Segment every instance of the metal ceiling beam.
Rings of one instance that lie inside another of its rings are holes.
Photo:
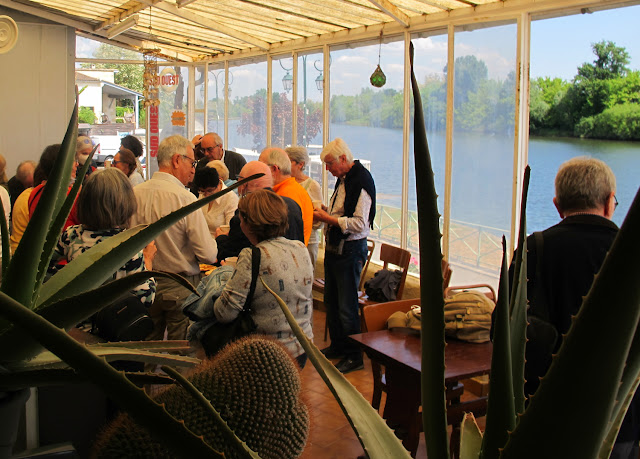
[[[410,22],[409,17],[404,13],[395,5],[388,0],[369,0],[370,2],[392,18],[404,27],[408,27]]]
[[[149,7],[145,4],[139,4],[121,13],[117,14],[111,18],[94,27],[94,31],[97,32],[113,24],[120,22],[125,19]]]
[[[211,21],[191,12],[179,10],[176,6],[169,3],[163,0],[155,2],[152,0],[139,0],[146,4],[151,5],[161,10],[207,28],[226,35],[259,48],[265,51],[269,49],[271,45],[267,42],[252,36]]]

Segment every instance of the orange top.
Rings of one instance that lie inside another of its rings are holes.
[[[305,245],[308,245],[312,229],[313,221],[313,204],[306,190],[296,181],[294,177],[290,177],[277,185],[273,185],[273,189],[278,195],[287,197],[293,199],[300,207],[302,211],[303,227]]]

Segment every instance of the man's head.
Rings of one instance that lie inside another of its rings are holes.
[[[34,173],[36,165],[36,161],[28,160],[20,163],[17,168],[16,173],[16,177],[18,181],[20,181],[25,188],[32,187],[34,180]]]
[[[164,139],[158,146],[157,158],[159,167],[159,171],[171,174],[177,178],[185,187],[192,180],[195,169],[195,160],[192,142],[179,135],[174,135]]]
[[[344,177],[351,168],[354,160],[351,152],[346,143],[341,138],[337,138],[325,146],[321,153],[320,158],[325,164],[327,170],[336,177]]]
[[[143,145],[141,141],[136,137],[132,135],[127,135],[121,139],[121,146],[131,151],[136,158],[142,156],[143,152]]]
[[[216,133],[208,133],[201,137],[200,145],[205,156],[209,161],[216,160],[222,160],[224,153],[223,142],[221,137]]]
[[[615,201],[616,179],[611,169],[602,161],[594,158],[582,157],[577,157],[569,160],[561,165],[555,179],[555,186],[556,194],[553,201],[559,213],[562,218],[578,212],[596,213],[611,218],[616,205]]]
[[[257,190],[271,187],[273,182],[271,172],[269,166],[259,161],[251,161],[246,163],[238,175],[238,181],[255,174],[261,173],[266,174],[239,187],[238,188],[238,192],[240,196],[244,196],[247,194]]]
[[[283,149],[275,147],[266,147],[261,153],[258,160],[268,165],[272,173],[273,179],[273,183],[277,185],[291,176],[291,162],[287,154]]]

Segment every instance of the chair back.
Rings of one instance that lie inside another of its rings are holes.
[[[441,263],[441,267],[443,279],[443,291],[446,290],[449,285],[452,274],[452,270],[448,261],[443,258]]]
[[[380,250],[380,259],[384,262],[383,269],[390,269],[388,265],[394,265],[401,270],[402,274],[396,293],[396,298],[401,300],[407,275],[411,257],[411,253],[408,251],[399,247],[382,243]]]
[[[359,285],[357,290],[362,291],[368,269],[375,247],[375,241],[371,240],[372,239],[367,239],[367,258],[362,270]]]
[[[482,291],[490,300],[492,300],[495,304],[498,298],[494,289],[491,285],[487,284],[474,284],[472,285],[468,285],[454,286],[445,288],[444,293],[444,297],[447,298],[451,296],[454,292],[458,291],[476,289],[485,289],[489,291]]]
[[[410,310],[412,305],[420,305],[421,303],[419,298],[414,299],[400,300],[382,303],[377,303],[364,306],[362,312],[364,321],[366,325],[366,330],[370,332],[386,329],[386,322],[390,315],[397,311],[406,312]]]

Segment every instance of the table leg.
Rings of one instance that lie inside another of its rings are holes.
[[[387,384],[387,396],[384,410],[383,417],[391,428],[395,429],[400,438],[403,440],[403,444],[411,454],[415,457],[419,440],[419,436],[422,426],[421,419],[421,415],[419,410],[421,402],[420,387],[420,378],[410,373],[395,369],[387,368],[385,372]]]

